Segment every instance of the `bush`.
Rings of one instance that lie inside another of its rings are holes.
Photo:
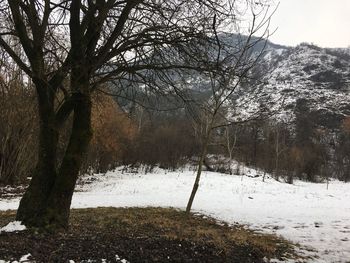
[[[191,123],[183,119],[176,119],[178,120],[166,121],[161,121],[153,124],[149,123],[143,127],[138,134],[133,146],[133,151],[129,152],[128,162],[135,164],[137,163],[149,165],[152,167],[158,165],[163,168],[170,169],[174,169],[184,164],[186,164],[191,157],[197,154],[200,147],[194,135],[192,128]]]
[[[36,116],[36,100],[34,95],[28,87],[17,81],[13,80],[7,82],[3,79],[0,79],[0,165],[0,184],[14,184],[23,182],[29,176],[30,176],[36,162],[37,143],[36,136],[38,130],[36,125],[37,121]]]
[[[126,113],[122,112],[115,101],[109,96],[99,94],[99,97],[95,96],[93,101],[92,116],[93,138],[90,144],[89,150],[85,162],[83,171],[91,170],[95,172],[105,172],[116,167],[118,165],[123,162],[123,160],[136,135],[136,127],[127,115]]]

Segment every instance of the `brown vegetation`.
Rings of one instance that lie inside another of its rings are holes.
[[[31,175],[37,157],[36,152],[37,142],[36,137],[37,131],[37,122],[35,106],[36,102],[33,92],[25,85],[17,79],[12,79],[7,82],[4,78],[0,78],[0,184],[17,184],[25,181],[26,178]]]
[[[113,99],[114,98],[105,95],[93,98],[92,117],[92,121],[93,137],[88,151],[87,158],[84,165],[85,170],[90,169],[96,172],[105,172],[116,167],[123,159],[127,151],[129,146],[136,136],[136,127],[132,120],[128,117],[126,113],[121,110]]]
[[[276,258],[280,260],[298,257],[294,251],[295,245],[273,235],[257,233],[239,225],[231,226],[224,224],[219,224],[215,220],[198,215],[186,216],[184,212],[172,209],[154,208],[100,208],[94,209],[72,210],[69,232],[54,235],[39,233],[32,231],[17,233],[4,233],[0,235],[0,258],[7,260],[17,259],[23,255],[30,253],[36,262],[66,262],[71,259],[77,262],[89,259],[99,263],[102,259],[115,262],[115,254],[132,262],[248,262],[267,262],[263,259]],[[0,226],[5,224],[14,218],[14,212],[0,212]]]

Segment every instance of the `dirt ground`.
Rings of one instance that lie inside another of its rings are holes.
[[[173,209],[155,208],[99,208],[95,209],[86,209],[72,210],[69,230],[62,233],[49,234],[36,229],[32,229],[17,233],[0,233],[0,260],[12,261],[18,260],[24,255],[31,254],[31,262],[75,262],[226,262],[253,263],[268,262],[272,257],[281,260],[298,257],[294,250],[296,246],[276,236],[262,234],[251,231],[240,225],[229,226],[209,218],[198,215],[187,216],[181,211]],[[0,227],[15,219],[14,211],[0,212]]]

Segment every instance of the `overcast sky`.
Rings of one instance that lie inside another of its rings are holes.
[[[272,22],[271,29],[279,27],[278,28],[274,35],[270,37],[270,40],[278,44],[292,45],[293,46],[303,42],[311,42],[322,47],[346,47],[350,46],[350,0],[279,0],[279,7],[272,18]]]

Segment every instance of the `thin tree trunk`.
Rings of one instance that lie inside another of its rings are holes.
[[[231,175],[233,173],[231,165],[232,165],[233,157],[233,150],[235,149],[237,137],[236,134],[236,130],[234,133],[234,139],[231,146],[230,137],[229,128],[227,125],[226,130],[226,143],[227,151],[229,155],[229,170]]]
[[[257,152],[258,136],[258,129],[257,127],[253,127],[257,129],[252,132],[254,132],[253,136],[254,140],[253,149],[253,164],[256,168],[257,164]]]
[[[211,133],[212,128],[216,114],[216,112],[215,112],[208,126],[208,130],[207,131],[204,139],[200,156],[200,159],[198,164],[198,168],[194,185],[193,186],[192,190],[186,209],[186,214],[189,214],[191,210],[196,193],[198,189],[201,175],[205,158],[207,153],[208,144],[210,139]]]
[[[276,156],[275,163],[275,178],[278,182],[279,180],[279,157],[280,153],[279,146],[279,131],[277,126],[276,131],[276,143],[275,152]]]
[[[189,214],[191,210],[196,193],[198,189],[201,175],[203,167],[205,157],[207,152],[207,148],[209,137],[207,137],[204,142],[202,149],[197,171],[195,182],[193,186],[191,194],[186,208],[186,214]]]

